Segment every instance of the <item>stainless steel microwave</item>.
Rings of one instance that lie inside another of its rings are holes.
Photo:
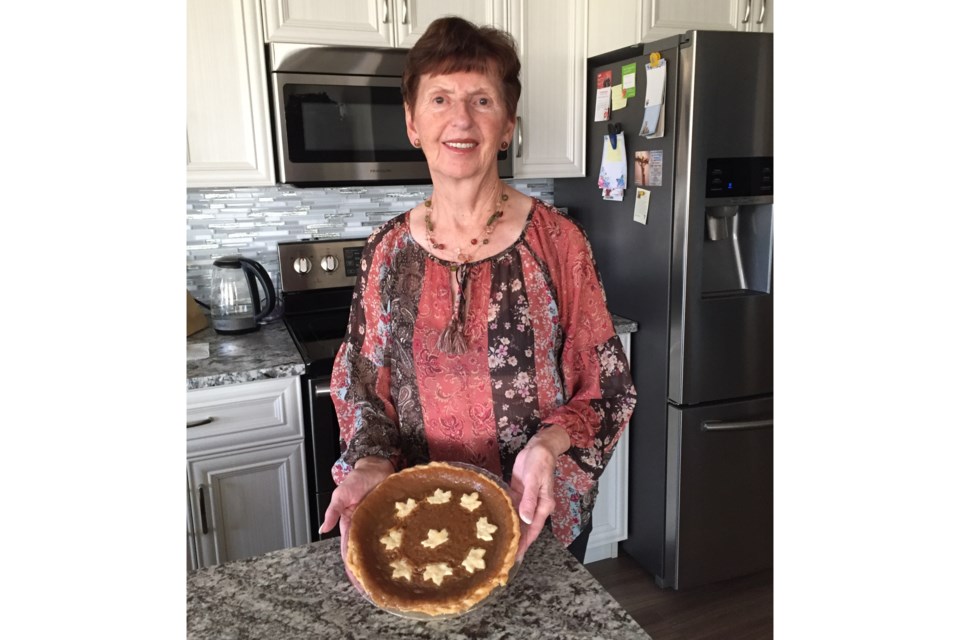
[[[279,182],[304,186],[330,184],[401,184],[430,182],[430,177],[424,153],[411,145],[407,137],[400,86],[406,55],[406,50],[350,47],[328,47],[273,43],[268,46],[275,152]],[[506,179],[513,176],[512,147],[498,155],[500,176]]]

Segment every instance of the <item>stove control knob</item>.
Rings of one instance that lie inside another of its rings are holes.
[[[295,260],[293,264],[294,271],[300,274],[306,274],[310,271],[312,267],[312,263],[308,258],[304,257],[300,257]]]
[[[335,256],[331,255],[327,255],[321,259],[320,264],[321,268],[326,272],[330,273],[335,272],[339,265],[339,262]]]

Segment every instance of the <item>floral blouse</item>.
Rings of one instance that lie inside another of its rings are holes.
[[[455,355],[439,350],[437,340],[451,319],[456,294],[451,281],[451,263],[433,257],[411,237],[408,211],[386,223],[371,235],[364,249],[346,338],[338,353],[332,377],[333,399],[339,422],[342,456],[331,470],[338,485],[360,457],[378,456],[390,459],[397,470],[431,461],[459,461],[483,467],[509,481],[515,457],[542,425],[559,424],[568,432],[572,447],[558,459],[554,486],[556,507],[550,521],[553,532],[564,545],[570,545],[589,520],[597,491],[597,482],[631,416],[636,400],[627,360],[613,326],[589,244],[579,225],[553,207],[535,199],[519,240],[499,254],[467,265],[464,284],[466,353]]]

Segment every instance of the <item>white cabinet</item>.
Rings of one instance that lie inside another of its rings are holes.
[[[302,412],[298,377],[268,380],[189,391],[187,424],[197,425],[187,428],[187,564],[188,570],[252,556],[309,542],[309,528]]]
[[[346,2],[339,0],[264,0],[264,21],[265,37],[268,42],[282,42],[329,45],[389,47],[410,48],[434,19],[447,15],[457,15],[478,24],[490,24],[503,27],[506,0],[353,0]]]
[[[599,481],[599,490],[592,514],[593,528],[589,536],[584,562],[587,563],[608,558],[615,558],[618,554],[618,542],[627,538],[629,428],[622,435]],[[631,334],[619,334],[629,363],[630,356]]]
[[[269,125],[269,112],[259,0],[187,0],[187,155],[186,159],[187,187],[272,185],[276,182]]]
[[[690,29],[763,32],[773,32],[773,0],[672,0],[588,0],[588,57],[640,42],[650,42],[673,35],[683,34]]]
[[[739,5],[739,11],[740,21],[738,30],[752,32],[762,32],[773,33],[773,0],[740,0]]]
[[[514,142],[514,175],[518,178],[561,177],[579,177],[585,175],[585,155],[584,138],[586,91],[586,0],[515,0],[510,3],[508,29],[517,41],[522,67],[521,73],[522,91],[518,112],[519,119]]]

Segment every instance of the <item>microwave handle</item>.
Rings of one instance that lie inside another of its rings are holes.
[[[520,116],[517,116],[517,137],[518,141],[516,158],[522,158],[523,146],[522,119]]]
[[[389,22],[389,4],[388,0],[383,0],[384,16],[382,22],[385,24]]]

